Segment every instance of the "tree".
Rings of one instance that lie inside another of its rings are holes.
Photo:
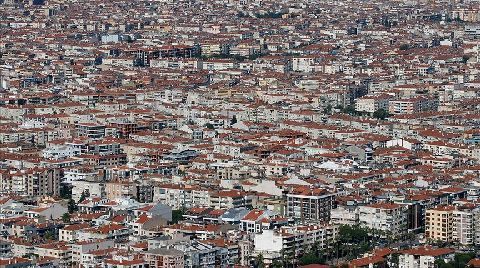
[[[476,254],[472,252],[468,253],[459,253],[455,254],[454,260],[454,264],[455,268],[463,268],[467,267],[467,264],[468,262],[476,257]]]
[[[264,259],[263,255],[261,254],[260,254],[256,256],[253,264],[253,267],[258,268],[265,268]]]
[[[453,264],[449,262],[447,264],[443,259],[439,259],[435,261],[435,267],[442,268],[456,268]]]
[[[280,260],[276,259],[275,259],[270,266],[270,268],[283,268],[284,266],[282,262]]]
[[[44,238],[47,240],[52,240],[54,237],[53,233],[50,231],[46,231],[44,234]]]
[[[208,123],[207,122],[205,126],[207,127],[207,128],[212,130],[216,128],[212,125],[214,124]]]
[[[356,114],[356,111],[354,106],[352,105],[347,105],[349,106],[344,107],[342,111],[344,111],[342,112],[348,114],[352,115]]]
[[[332,106],[333,105],[329,104],[324,108],[323,113],[326,114],[331,114],[332,110]]]
[[[78,202],[79,203],[83,202],[88,196],[85,192],[82,192],[82,193]]]
[[[75,212],[78,208],[77,205],[74,200],[70,198],[68,202],[68,212],[71,213]]]
[[[172,223],[175,224],[181,221],[182,219],[183,221],[183,215],[185,211],[183,210],[172,210]]]
[[[402,44],[399,49],[402,50],[407,50],[411,47],[407,44]]]
[[[296,256],[297,248],[295,244],[295,242],[292,247],[288,250],[286,250],[282,249],[281,252],[282,262],[284,265],[284,267],[295,267],[295,261],[297,260]]]
[[[230,125],[233,125],[238,122],[237,121],[236,115],[233,115],[233,116],[230,122]]]
[[[397,268],[399,264],[399,259],[400,253],[396,252],[389,255],[391,256],[388,257],[388,261],[387,263],[389,264],[389,268]]]
[[[373,117],[378,119],[382,120],[386,119],[389,115],[388,111],[387,111],[384,109],[380,109],[376,110],[373,114]]]
[[[338,237],[337,242],[339,257],[345,257],[353,259],[362,254],[374,248],[375,242],[375,235],[369,229],[361,227],[357,225],[352,226],[346,225],[342,225],[339,229],[339,233]]]
[[[277,19],[275,18],[280,18],[285,14],[287,13],[281,12],[271,12],[270,10],[270,12],[263,14],[256,13],[255,16],[257,18],[272,18]]]
[[[60,197],[63,199],[67,199],[71,198],[71,187],[69,185],[65,184],[61,184],[60,191]]]
[[[65,224],[66,223],[70,222],[70,214],[68,213],[64,213],[62,216],[62,220]]]
[[[299,263],[300,265],[317,264],[323,264],[324,261],[322,257],[319,256],[312,251],[310,251],[299,258]]]

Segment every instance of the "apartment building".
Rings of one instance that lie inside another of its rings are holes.
[[[2,187],[1,191],[7,193],[15,193],[21,195],[34,197],[43,196],[51,196],[58,195],[60,190],[60,184],[61,170],[53,168],[31,168],[29,169],[25,169],[7,174],[3,174],[0,178],[0,184]]]
[[[285,226],[275,230],[265,230],[261,233],[256,233],[254,237],[254,250],[253,255],[263,254],[262,255],[266,264],[271,264],[276,259],[281,258],[282,254],[293,256],[297,257],[301,255],[316,243],[317,243],[320,249],[325,250],[332,247],[338,234],[338,225],[310,225],[308,226],[294,226],[296,227]]]
[[[425,235],[427,239],[440,240],[446,242],[453,242],[453,223],[454,225],[453,213],[455,210],[455,206],[438,206],[435,208],[429,209],[426,211],[425,224]]]
[[[154,195],[153,200],[158,201],[162,203],[172,207],[172,209],[189,208],[200,206],[207,206],[210,202],[210,194],[208,190],[197,187],[179,185],[167,184],[162,185],[158,185],[154,186]]]
[[[479,37],[480,35],[480,25],[465,25],[464,29],[464,33],[467,35],[474,37]]]
[[[386,232],[390,232],[395,236],[403,234],[407,231],[407,207],[399,204],[383,203],[371,204],[373,205],[361,206],[359,208],[359,221],[362,226],[381,231]]]
[[[378,110],[381,109],[388,111],[389,107],[389,100],[393,98],[392,97],[391,95],[383,94],[380,94],[376,95],[369,95],[358,98],[355,103],[355,110],[359,112],[362,112],[373,113]]]
[[[217,209],[224,209],[235,208],[253,204],[252,203],[253,196],[242,191],[234,190],[211,191],[197,187],[177,185],[172,185],[159,185],[154,187],[154,200],[170,206],[174,209],[211,206]]]
[[[73,151],[73,155],[91,154],[100,155],[121,154],[122,150],[118,141],[114,139],[107,139],[95,141],[90,140],[86,139],[76,139],[71,142],[64,143],[69,149]]]
[[[476,236],[478,226],[480,223],[476,221],[479,214],[479,210],[478,209],[457,208],[453,213],[453,234],[452,239],[457,242],[464,245],[470,245],[474,244]]]
[[[207,70],[214,70],[218,71],[232,69],[236,67],[237,65],[234,61],[227,59],[209,59],[202,62],[202,69]]]
[[[80,223],[78,224],[74,224],[66,226],[63,228],[59,230],[59,241],[69,242],[76,241],[78,238],[78,231],[91,226],[87,223]]]
[[[106,127],[107,126],[94,123],[80,123],[76,125],[77,136],[78,135],[79,136],[86,137],[94,139],[99,139],[105,137],[106,133]]]
[[[411,114],[430,111],[437,111],[438,107],[438,100],[435,98],[429,98],[421,96],[419,97],[413,97],[408,99],[392,100],[389,103],[389,114]]]
[[[303,187],[298,188],[293,190],[286,195],[287,199],[287,207],[286,214],[288,217],[292,217],[299,221],[326,222],[330,220],[330,210],[335,207],[335,200],[336,194],[323,189],[311,189]]]
[[[359,216],[358,207],[354,205],[351,206],[347,205],[343,205],[339,206],[335,207],[337,208],[331,210],[330,221],[332,224],[345,225],[355,225],[359,223]]]
[[[225,190],[219,191],[211,192],[210,197],[210,205],[216,209],[224,209],[237,208],[241,207],[250,206],[252,203],[253,196],[241,191],[235,190]]]
[[[106,197],[109,199],[113,200],[119,198],[137,197],[137,188],[135,184],[129,181],[124,180],[122,181],[117,181],[109,182],[105,184],[105,189]]]
[[[148,267],[155,268],[183,268],[185,264],[184,263],[184,255],[182,251],[174,249],[153,249],[145,252],[145,261],[148,265]]]
[[[86,262],[85,261],[85,255],[94,251],[111,249],[114,248],[114,241],[112,240],[84,240],[86,241],[81,241],[74,243],[70,245],[71,249],[71,260],[74,264],[78,264]]]
[[[436,260],[443,260],[446,262],[453,261],[455,252],[453,249],[443,248],[420,247],[418,248],[414,248],[402,251],[399,257],[399,268],[433,268],[438,266],[435,263]]]
[[[318,57],[314,56],[307,55],[299,57],[294,57],[292,60],[292,70],[298,72],[311,72],[314,64],[319,62],[319,61]]]
[[[479,22],[480,20],[480,9],[478,8],[457,8],[453,10],[452,11],[452,17],[453,19],[457,19],[468,22]]]
[[[261,232],[266,229],[273,229],[273,222],[277,220],[275,219],[276,213],[269,210],[265,210],[253,209],[240,220],[240,229],[249,233],[256,233]],[[284,221],[284,219],[280,219],[280,221]]]
[[[197,70],[201,68],[202,64],[200,60],[192,58],[193,59],[175,58],[160,58],[158,59],[152,59],[150,62],[150,67],[158,68],[175,69]]]
[[[470,204],[469,205],[449,206],[440,206],[427,210],[426,215],[425,230],[426,238],[434,240],[439,240],[447,242],[456,242],[465,245],[480,245],[480,207]]]
[[[39,256],[46,257],[50,257],[54,258],[59,259],[59,267],[70,267],[71,263],[71,249],[69,245],[67,243],[63,242],[57,242],[55,243],[45,244],[39,245],[35,247],[35,253]]]
[[[68,212],[68,211],[67,207],[59,203],[54,203],[52,204],[46,204],[36,208],[28,209],[30,210],[25,210],[24,213],[28,218],[34,219],[38,221],[41,219],[60,219],[64,214]]]

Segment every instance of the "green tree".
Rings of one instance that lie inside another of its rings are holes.
[[[342,112],[348,114],[352,115],[355,115],[356,113],[355,107],[353,105],[349,105],[345,107],[344,107],[342,111],[344,111]]]
[[[70,199],[71,197],[71,188],[70,186],[66,184],[62,184],[60,188],[60,197],[63,199]]]
[[[373,114],[373,117],[378,119],[383,120],[390,116],[389,115],[388,111],[387,111],[384,109],[380,109],[376,110]]]
[[[264,258],[262,254],[260,254],[255,257],[253,267],[258,268],[265,268]]]
[[[314,252],[310,251],[299,258],[299,263],[300,265],[317,264],[323,264],[324,262],[323,258],[315,254]]]
[[[47,231],[45,232],[43,237],[47,240],[51,240],[54,239],[54,236],[52,232],[51,231]]]
[[[375,245],[375,241],[376,237],[374,233],[370,230],[366,228],[361,227],[357,225],[352,226],[346,225],[342,225],[339,229],[339,234],[337,240],[337,248],[339,257],[345,257],[351,259],[355,258],[360,255],[371,250]]]
[[[476,257],[476,254],[472,252],[468,253],[459,253],[455,254],[454,260],[453,264],[455,268],[463,268],[467,267],[467,264],[468,262]]]
[[[275,259],[269,267],[272,268],[283,268],[284,266],[282,262],[280,260],[276,259]]]
[[[82,193],[78,202],[79,203],[83,202],[88,196],[85,192],[82,192]]]
[[[71,218],[69,213],[64,213],[62,216],[62,221],[66,223],[70,222],[70,220]]]
[[[388,258],[388,263],[390,264],[389,268],[397,268],[399,264],[399,259],[400,253],[396,252],[395,252],[391,254],[390,254]]]
[[[407,44],[402,44],[399,49],[402,50],[407,50],[411,47]]]
[[[440,268],[458,268],[456,267],[450,262],[446,263],[443,259],[439,259],[435,261],[435,267]]]
[[[207,128],[212,130],[216,128],[212,125],[214,124],[208,123],[207,122],[205,126],[207,127]]]
[[[234,114],[230,122],[230,125],[235,125],[233,124],[237,123],[237,119],[235,115]]]
[[[323,113],[326,114],[331,114],[332,110],[332,106],[333,105],[329,104],[324,108]]]
[[[77,211],[78,208],[77,205],[74,200],[70,198],[68,202],[68,211],[69,213],[73,213],[73,212]]]
[[[256,13],[255,16],[257,18],[280,18],[285,14],[287,13],[283,12],[267,12],[269,13],[262,14]]]
[[[184,218],[183,216],[185,212],[184,210],[172,210],[172,223],[175,224],[183,220]]]

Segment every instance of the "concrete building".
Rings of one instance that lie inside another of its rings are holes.
[[[385,94],[381,94],[377,95],[369,95],[358,98],[355,103],[355,110],[359,112],[362,112],[373,113],[378,110],[381,109],[388,111],[389,107],[389,100],[393,98],[392,96]]]
[[[300,187],[287,194],[287,208],[286,215],[300,221],[313,221],[328,222],[330,218],[330,210],[335,207],[335,202],[334,204],[336,194],[323,189],[311,189],[303,187]]]
[[[297,257],[302,255],[307,250],[316,243],[323,250],[333,247],[334,241],[338,233],[338,225],[309,225],[311,226],[282,227],[276,230],[264,230],[263,233],[257,233],[254,237],[254,250],[253,255],[263,254],[262,255],[266,264],[270,264],[276,259],[280,258],[283,254]]]
[[[426,210],[425,233],[426,239],[436,240],[440,240],[446,242],[453,242],[453,223],[454,225],[453,212],[455,211],[455,207],[451,206],[438,206],[438,207]]]
[[[182,251],[174,249],[153,249],[145,252],[145,260],[149,267],[154,268],[184,268],[184,255]]]
[[[455,242],[464,245],[480,245],[480,207],[472,205],[459,206],[440,206],[426,210],[425,234],[427,239],[444,241],[445,242]]]
[[[397,204],[385,203],[379,203],[365,206],[359,206],[359,221],[362,226],[381,231],[385,232],[389,232],[395,236],[399,236],[403,234],[407,231],[407,207],[402,205]]]
[[[446,262],[449,262],[453,260],[455,251],[453,249],[443,248],[420,247],[402,251],[399,257],[399,268],[432,268],[436,267],[435,260],[442,260]]]
[[[345,225],[355,225],[359,223],[359,218],[358,207],[356,206],[351,206],[345,205],[347,206],[338,206],[334,209],[331,210],[330,221],[332,224]]]
[[[413,97],[408,99],[394,100],[389,101],[389,114],[410,114],[422,112],[433,111],[437,111],[438,107],[438,101],[436,98],[418,97]]]

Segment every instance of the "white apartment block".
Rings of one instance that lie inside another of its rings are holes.
[[[480,229],[480,222],[474,222],[479,219],[480,211],[477,209],[473,211],[465,211],[455,210],[453,213],[453,234],[452,238],[459,243],[465,245],[470,245],[475,243],[476,235],[478,238],[478,232]]]
[[[415,98],[397,100],[393,100],[389,102],[389,114],[410,114],[422,112],[433,111],[438,111],[438,100],[434,98],[417,97]]]
[[[358,212],[359,210],[359,221],[362,226],[377,230],[386,232],[390,232],[395,235],[400,235],[407,231],[407,207],[402,205],[397,204],[381,203],[364,206],[360,206]]]
[[[357,99],[355,105],[355,110],[359,112],[364,112],[373,113],[378,110],[381,109],[388,111],[389,107],[389,100],[391,97],[390,95],[382,94],[384,95],[365,96]]]
[[[332,247],[338,234],[338,225],[312,225],[310,226],[294,226],[296,227],[285,226],[275,230],[265,230],[261,233],[256,233],[254,237],[254,250],[253,255],[263,254],[262,255],[266,264],[270,264],[274,260],[281,257],[281,254],[291,254],[297,256],[301,256],[303,252],[308,250],[313,244],[318,243],[320,249],[326,249]]]
[[[445,262],[449,262],[453,260],[454,254],[454,250],[446,248],[440,248],[420,247],[403,251],[399,258],[399,264],[398,268],[432,268],[436,267],[435,260],[444,260]]]
[[[359,223],[359,218],[358,207],[356,206],[339,206],[336,208],[331,210],[330,220],[331,224],[346,225],[355,225]]]

